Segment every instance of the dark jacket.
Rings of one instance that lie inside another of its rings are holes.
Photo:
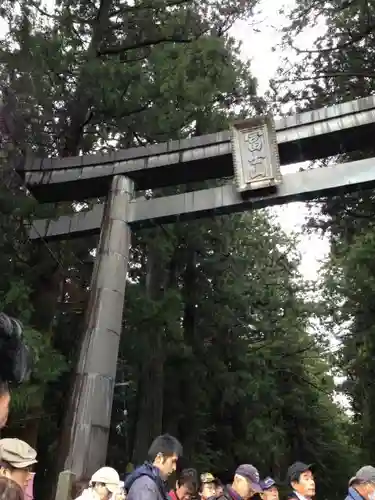
[[[354,488],[350,487],[348,491],[348,493],[345,500],[364,500],[363,498]]]
[[[289,500],[299,500],[299,498],[294,490],[293,490],[288,493],[287,498]]]
[[[242,497],[235,491],[233,489],[229,484],[222,489],[224,490],[222,495],[221,496],[216,499],[218,500],[242,500]]]
[[[151,464],[146,462],[146,463],[139,467],[127,477],[124,484],[124,488],[127,493],[127,500],[169,500],[169,498],[164,481],[162,479],[159,470]]]

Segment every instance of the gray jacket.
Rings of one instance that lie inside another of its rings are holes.
[[[146,475],[142,475],[134,481],[129,490],[127,496],[127,500],[165,500],[165,498],[162,494],[158,486],[155,481]]]

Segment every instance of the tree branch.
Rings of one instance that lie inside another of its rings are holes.
[[[366,72],[360,73],[344,73],[340,72],[338,73],[326,73],[291,79],[285,78],[287,79],[274,80],[275,84],[286,83],[298,83],[304,81],[309,81],[321,79],[336,78],[346,78],[350,77],[365,78],[375,78],[375,73],[371,72],[367,73]]]
[[[108,55],[112,55],[119,54],[123,52],[152,46],[159,45],[163,43],[190,43],[195,39],[191,38],[182,39],[184,38],[176,38],[172,36],[156,39],[152,39],[136,42],[138,43],[127,43],[117,46],[108,47],[102,50],[98,50],[97,53],[99,56]]]
[[[352,39],[342,43],[337,44],[335,47],[329,47],[320,49],[308,50],[304,50],[296,48],[292,44],[292,48],[299,54],[305,53],[307,54],[322,53],[327,53],[341,50],[349,47],[361,41],[370,34],[375,31],[375,23],[368,26],[362,33],[358,33],[352,36]]]
[[[40,14],[56,21],[60,20],[59,19],[58,16],[53,15],[55,14],[48,13],[48,12],[44,10],[40,7],[34,2],[32,5],[37,11]]]
[[[347,209],[345,210],[347,215],[347,216],[355,218],[369,220],[373,220],[374,218],[374,214],[372,213],[367,214],[363,213],[360,213],[354,210]]]
[[[193,0],[167,0],[164,4],[156,5],[152,2],[145,2],[140,5],[130,5],[122,8],[110,14],[110,18],[111,18],[117,15],[132,12],[144,10],[155,10],[164,9],[170,7],[182,5],[186,3],[189,3]]]

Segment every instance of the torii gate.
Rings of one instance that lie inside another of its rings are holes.
[[[67,238],[100,232],[100,240],[92,280],[85,330],[70,409],[72,420],[69,427],[70,437],[65,467],[80,476],[87,476],[105,463],[121,330],[129,250],[132,228],[148,226],[152,223],[166,223],[218,214],[225,214],[309,199],[375,185],[375,162],[373,158],[281,176],[279,165],[324,158],[342,153],[357,151],[373,145],[375,134],[375,96],[283,118],[274,123],[271,117],[260,117],[237,123],[229,131],[146,147],[141,147],[110,153],[66,158],[28,159],[18,170],[29,189],[40,202],[78,201],[107,195],[107,204],[97,204],[92,210],[61,217],[53,221],[36,221],[30,231],[31,239]],[[135,191],[228,177],[236,180],[216,187],[152,199],[134,196]]]

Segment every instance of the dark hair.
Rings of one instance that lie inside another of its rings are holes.
[[[9,471],[12,472],[17,469],[14,467],[8,462],[1,460],[0,463],[0,467]]]
[[[177,482],[178,487],[180,487],[186,485],[190,486],[195,490],[197,489],[198,483],[198,474],[196,470],[191,468],[189,469],[183,469],[179,475]]]
[[[165,457],[169,457],[175,454],[179,457],[182,456],[183,450],[181,443],[174,437],[168,434],[164,434],[155,438],[150,447],[148,451],[148,458],[153,463],[159,453]]]
[[[366,481],[356,478],[351,481],[350,482],[349,487],[352,487],[371,484],[374,482],[370,480]]]
[[[72,487],[71,496],[73,500],[77,498],[82,495],[83,491],[89,486],[90,480],[85,478],[80,478],[82,479],[78,479],[73,483]]]
[[[22,490],[18,484],[12,480],[4,476],[0,476],[0,500],[24,500],[24,494]]]

